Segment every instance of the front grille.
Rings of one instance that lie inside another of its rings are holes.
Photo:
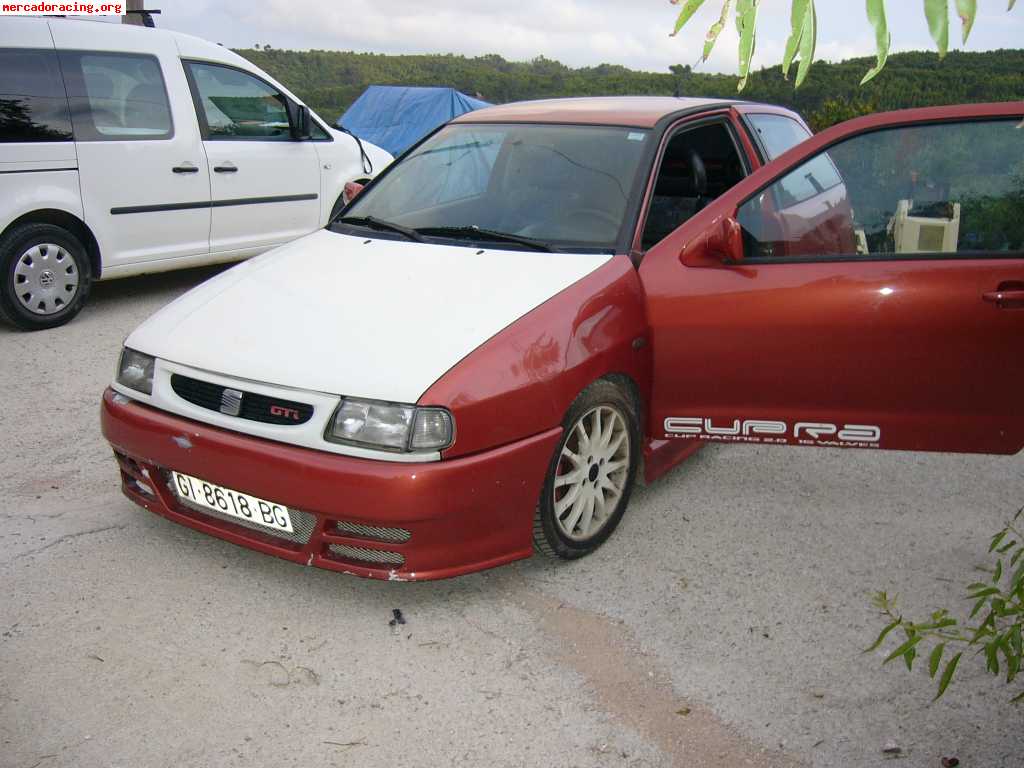
[[[171,374],[171,386],[174,392],[184,400],[200,407],[234,416],[264,423],[283,425],[298,425],[307,422],[312,418],[314,410],[312,405],[263,395],[251,392],[240,392],[241,399],[240,408],[224,410],[222,406],[231,398],[225,398],[225,391],[238,393],[238,390],[212,383],[195,379],[178,374]]]
[[[226,521],[269,536],[286,540],[303,546],[308,543],[316,525],[316,517],[310,513],[288,507],[288,510],[293,529],[292,533],[260,525],[247,520],[201,506],[177,494],[172,484],[168,484],[178,504],[191,511],[217,519]]]
[[[335,525],[337,531],[343,534],[393,543],[403,543],[409,541],[411,534],[407,529],[365,525],[346,521],[338,521]]]
[[[365,563],[400,566],[406,562],[403,555],[398,553],[339,544],[330,544],[329,549],[332,554],[342,559]]]

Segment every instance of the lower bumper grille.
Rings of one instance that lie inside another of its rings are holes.
[[[405,557],[399,553],[380,550],[376,550],[339,544],[331,544],[329,548],[330,552],[341,559],[365,563],[399,566],[404,565]]]
[[[410,540],[412,534],[407,529],[367,525],[345,521],[338,521],[335,525],[338,532],[345,535],[352,536],[390,543],[404,543]]]

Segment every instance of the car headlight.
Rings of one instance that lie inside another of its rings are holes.
[[[125,347],[122,351],[119,362],[116,380],[121,385],[148,395],[152,395],[152,389],[155,358]]]
[[[324,438],[330,441],[386,450],[406,452],[427,451],[438,451],[451,445],[454,433],[454,424],[450,412],[439,408],[421,408],[416,406],[346,398],[340,403],[330,422]]]

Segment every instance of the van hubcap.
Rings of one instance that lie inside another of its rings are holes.
[[[599,406],[585,413],[574,425],[562,449],[553,485],[555,518],[561,533],[572,540],[583,541],[593,537],[607,524],[624,492],[628,476],[630,457],[629,434],[624,416],[617,410],[609,406]]]
[[[13,276],[13,291],[22,305],[33,314],[50,315],[65,309],[74,299],[79,289],[79,274],[75,260],[67,250],[55,244],[45,243],[32,246],[18,259]]]

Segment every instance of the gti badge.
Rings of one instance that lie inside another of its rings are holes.
[[[239,416],[242,404],[243,392],[235,389],[225,388],[221,396],[220,412],[226,415],[235,416]]]

